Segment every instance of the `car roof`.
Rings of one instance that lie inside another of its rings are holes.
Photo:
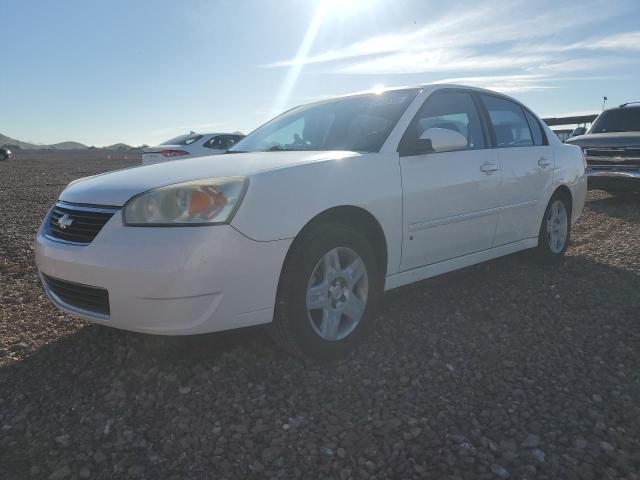
[[[372,90],[355,92],[343,95],[334,96],[329,98],[322,99],[317,102],[310,102],[313,103],[319,103],[338,98],[344,98],[354,96],[370,94],[419,89],[419,90],[430,89],[434,91],[445,89],[459,89],[470,90],[502,97],[510,100],[522,105],[522,102],[515,98],[503,93],[479,87],[453,83],[427,83],[410,86],[391,87],[380,90]]]
[[[625,103],[618,106],[612,107],[609,108],[604,110],[604,112],[609,111],[617,110],[632,109],[640,109],[640,102],[627,102],[629,103]]]
[[[244,136],[246,136],[245,135],[241,133],[237,133],[217,132],[206,132],[208,133],[202,132],[194,132],[188,134],[195,135],[210,136],[223,135]]]

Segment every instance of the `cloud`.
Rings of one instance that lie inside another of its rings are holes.
[[[583,4],[579,10],[572,5],[561,6],[545,9],[542,14],[538,8],[532,10],[529,4],[523,1],[513,2],[492,1],[473,8],[466,8],[464,13],[457,12],[443,16],[436,16],[429,22],[414,30],[373,36],[350,44],[343,47],[309,55],[303,59],[289,59],[276,61],[263,66],[270,67],[285,67],[302,64],[308,65],[357,59],[369,56],[383,56],[392,64],[413,62],[413,57],[409,54],[434,56],[439,52],[445,52],[462,50],[468,53],[476,52],[481,47],[504,44],[511,44],[549,38],[575,28],[585,26],[608,15],[614,15],[616,7],[610,7],[604,15],[601,10]],[[624,39],[629,42],[634,39]]]
[[[635,32],[628,32],[605,37],[591,42],[587,42],[584,46],[585,48],[594,49],[619,50],[640,50],[640,31]]]
[[[460,84],[469,85],[505,93],[554,89],[559,87],[549,84],[551,78],[541,75],[488,75],[484,76],[478,76],[450,78],[435,81],[434,83],[455,84]]]
[[[460,49],[439,49],[426,52],[411,52],[394,54],[371,60],[356,62],[336,69],[335,73],[362,74],[408,74],[442,72],[493,70],[527,66],[541,64],[548,59],[543,56],[528,56],[504,54],[500,55],[487,55],[471,54]]]
[[[269,68],[310,66],[323,73],[362,75],[387,75],[431,74],[437,78],[446,74],[458,80],[504,91],[520,91],[548,89],[555,78],[575,72],[597,71],[604,66],[615,66],[630,59],[604,57],[604,51],[640,50],[640,32],[629,32],[577,41],[587,31],[593,30],[593,25],[626,11],[628,4],[621,2],[613,4],[597,0],[583,3],[578,10],[573,4],[551,6],[547,9],[523,0],[481,2],[478,6],[456,9],[455,14],[440,15],[430,12],[432,20],[412,29],[370,36],[336,48],[310,53],[305,58],[278,60],[262,66]]]

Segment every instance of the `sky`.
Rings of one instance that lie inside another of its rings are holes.
[[[47,144],[70,140],[98,146],[122,142],[132,145],[155,144],[187,131],[214,132],[250,131],[289,107],[333,96],[377,88],[447,82],[479,86],[511,94],[542,116],[600,112],[604,95],[609,106],[640,99],[640,0],[560,2],[533,1],[345,0],[60,0],[0,0],[0,125],[0,133],[24,141]]]

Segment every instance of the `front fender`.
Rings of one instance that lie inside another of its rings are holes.
[[[346,205],[360,207],[372,214],[381,225],[388,245],[388,258],[387,273],[396,273],[400,260],[400,247],[402,240],[402,192],[398,157],[397,153],[353,154],[263,172],[250,177],[247,193],[231,225],[249,238],[259,241],[270,241],[295,237],[311,219],[328,209]]]

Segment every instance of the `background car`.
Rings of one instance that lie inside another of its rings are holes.
[[[0,148],[0,160],[7,160],[11,157],[12,153],[9,149],[4,148]]]
[[[579,134],[569,139],[565,143],[579,146],[583,149],[588,167],[587,171],[589,188],[602,189],[614,195],[632,191],[640,191],[640,102],[624,103],[618,107],[605,110],[597,117],[587,132],[582,129],[575,133]]]
[[[347,353],[372,325],[374,308],[383,291],[529,248],[542,263],[559,263],[568,246],[571,228],[583,209],[586,192],[585,167],[580,149],[563,143],[528,109],[510,97],[485,90],[451,85],[433,85],[331,99],[294,108],[260,127],[232,148],[233,161],[219,156],[201,162],[196,159],[117,171],[72,182],[62,193],[37,234],[35,257],[47,294],[60,309],[94,322],[129,330],[166,335],[196,334],[270,323],[273,336],[289,353],[312,358],[333,358]]]
[[[191,132],[191,133],[173,138],[159,145],[145,148],[143,151],[142,160],[143,165],[159,163],[173,160],[220,154],[224,153],[232,146],[245,136],[241,134],[227,133],[199,133]]]

